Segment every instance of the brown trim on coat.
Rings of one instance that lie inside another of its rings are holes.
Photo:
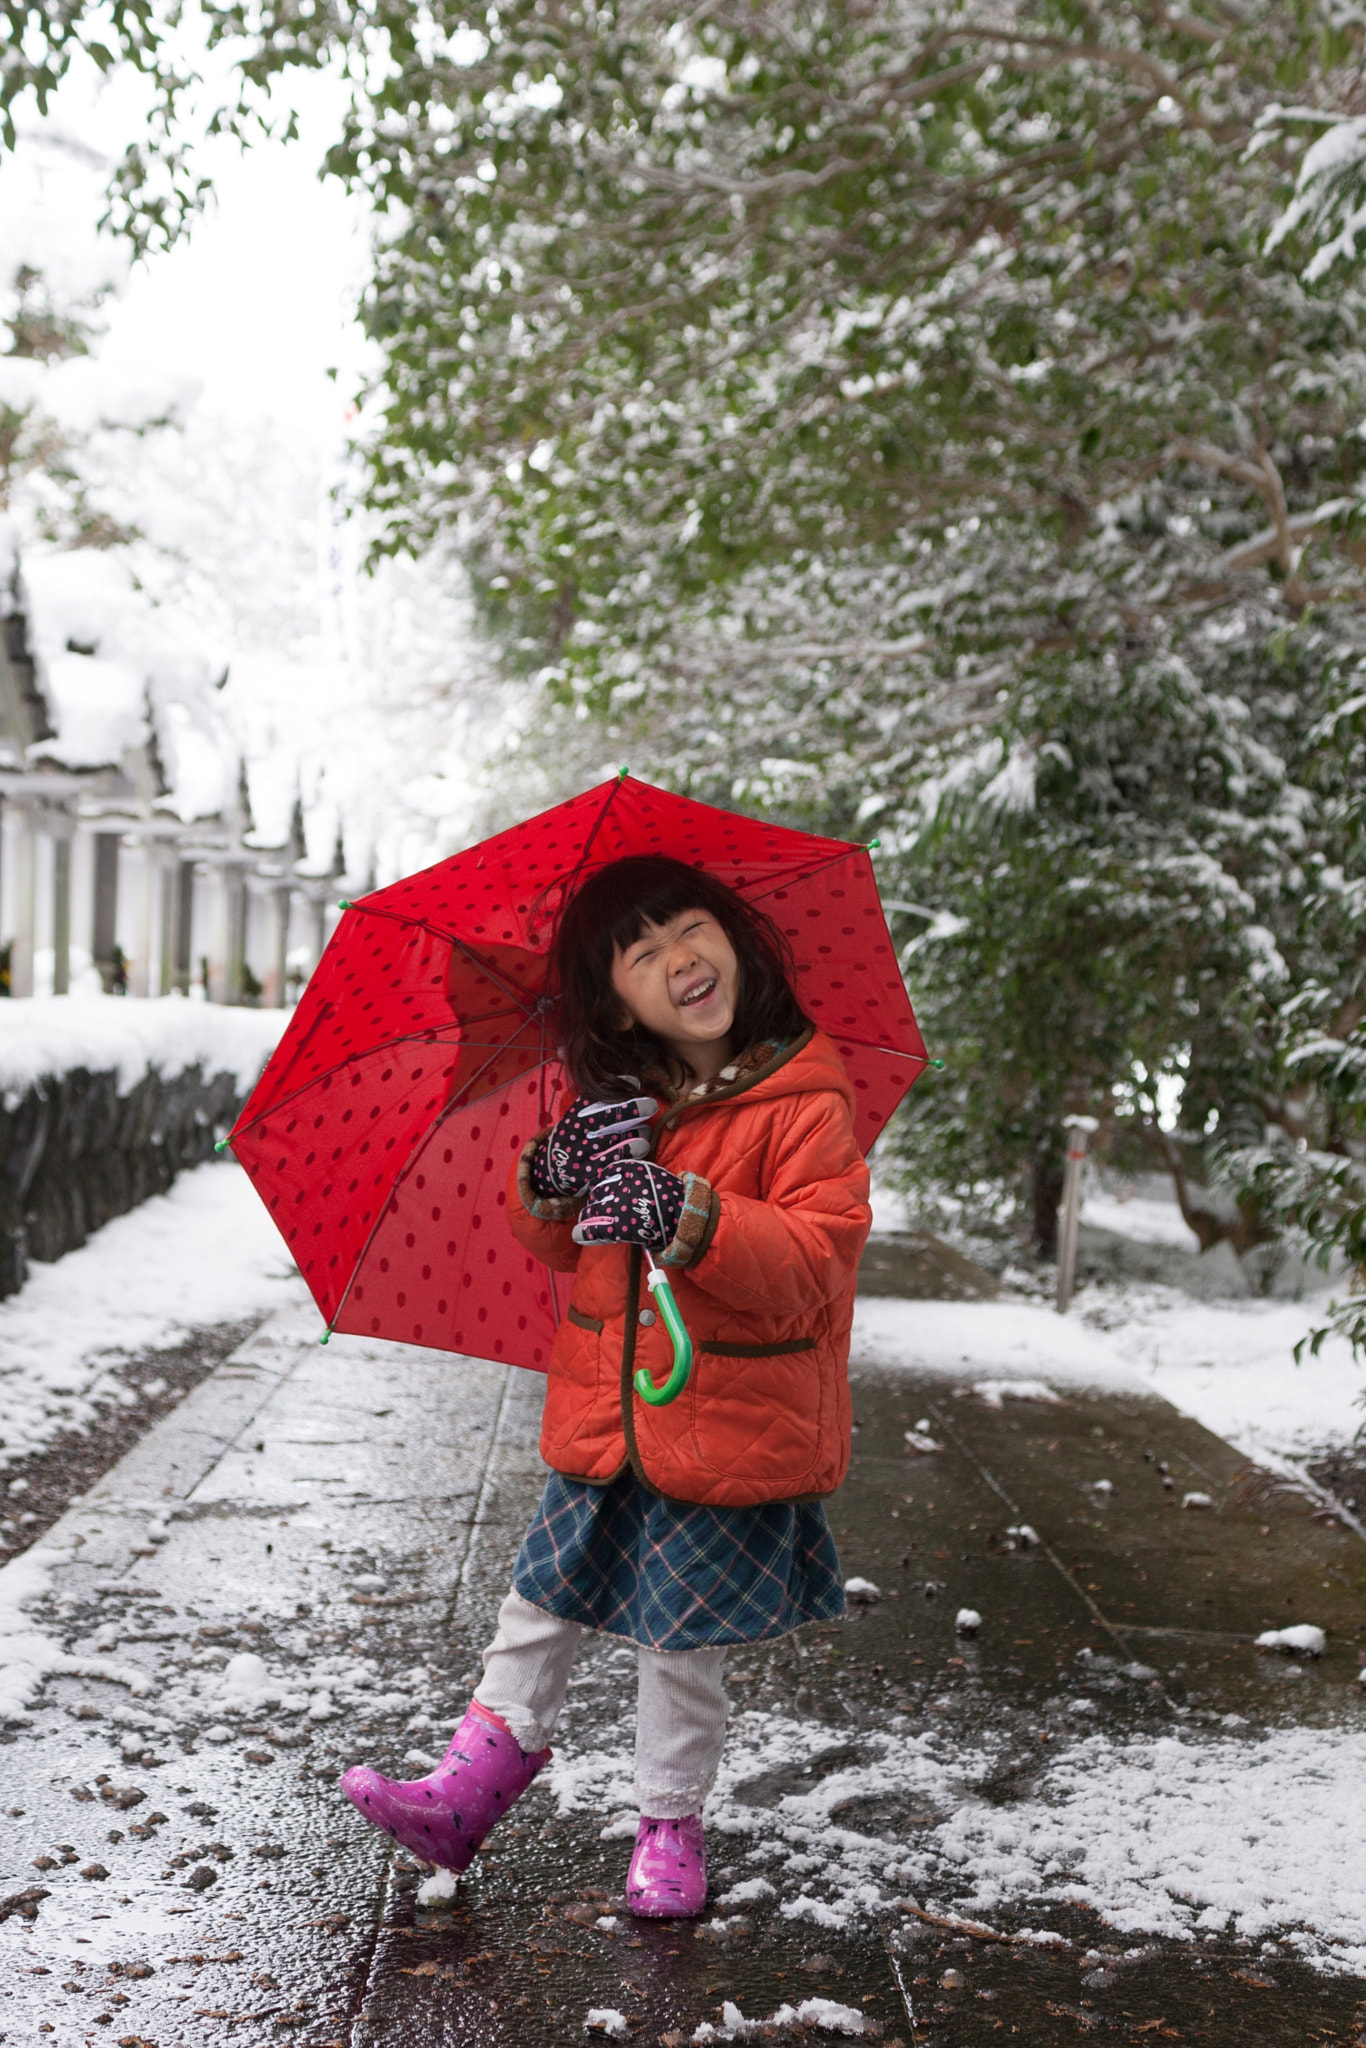
[[[773,1059],[757,1070],[737,1077],[734,1081],[710,1091],[704,1096],[676,1101],[662,1120],[665,1127],[674,1127],[684,1115],[703,1111],[721,1102],[733,1100],[775,1073],[809,1045],[818,1027],[809,1025],[776,1054]]]
[[[550,1466],[550,1470],[572,1482],[579,1483],[601,1488],[612,1484],[629,1469],[629,1460],[625,1460],[618,1468],[604,1479],[590,1475],[581,1475],[566,1471],[562,1468]]]
[[[721,1216],[721,1196],[715,1189],[711,1189],[709,1214],[690,1264],[696,1265],[706,1254],[718,1228]]]
[[[752,1359],[780,1356],[816,1349],[816,1339],[808,1336],[770,1344],[752,1344],[700,1341],[696,1347],[699,1354],[706,1353],[720,1357]]]
[[[715,1192],[704,1176],[685,1170],[682,1176],[684,1183],[684,1205],[675,1234],[659,1255],[659,1264],[665,1269],[680,1269],[694,1263],[705,1243],[709,1242],[715,1228],[713,1214],[717,1200]]]
[[[595,1334],[601,1334],[605,1326],[603,1320],[590,1317],[585,1315],[571,1304],[566,1312],[567,1320],[576,1327]]]

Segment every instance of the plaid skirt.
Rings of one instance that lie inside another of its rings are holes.
[[[517,1558],[513,1581],[516,1592],[530,1604],[587,1627],[656,1650],[676,1652],[764,1641],[807,1623],[839,1619],[845,1610],[840,1562],[821,1503],[718,1508],[678,1502],[654,1495],[629,1470],[603,1486],[551,1474]]]

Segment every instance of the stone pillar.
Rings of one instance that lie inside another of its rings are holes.
[[[69,821],[63,821],[52,831],[53,853],[53,995],[63,995],[70,992],[71,899],[72,835]]]
[[[136,846],[138,870],[131,894],[132,921],[129,970],[130,993],[144,998],[154,993],[153,957],[156,943],[155,928],[157,872],[152,843],[143,839]]]
[[[288,980],[288,953],[293,893],[289,884],[281,884],[273,891],[275,919],[273,959],[273,987],[267,990],[267,1006],[280,1008],[287,1007],[289,999]]]
[[[122,832],[101,831],[94,836],[94,899],[92,941],[92,956],[107,994],[113,988],[118,921],[119,873]]]
[[[181,859],[179,863],[176,884],[176,923],[173,964],[172,987],[188,995],[194,969],[192,953],[195,900],[195,867],[193,861]]]
[[[34,985],[35,886],[34,814],[29,806],[17,804],[13,806],[11,930],[9,935],[11,992],[16,997],[32,996]]]
[[[246,954],[248,902],[245,870],[238,866],[228,866],[222,871],[226,897],[226,950],[223,1000],[230,1005],[240,1005],[243,1001]]]
[[[324,917],[325,913],[324,899],[320,893],[312,893],[308,899],[309,921],[309,938],[311,958],[310,972],[318,966],[326,940]]]
[[[157,995],[167,995],[174,985],[174,964],[176,933],[176,891],[180,865],[175,859],[174,848],[158,846],[157,861],[157,884],[158,898]]]

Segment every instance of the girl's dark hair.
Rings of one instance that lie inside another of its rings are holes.
[[[792,958],[787,941],[771,919],[716,877],[673,858],[650,855],[623,858],[600,869],[575,894],[561,916],[551,948],[551,984],[558,994],[557,1026],[564,1064],[573,1085],[584,1095],[610,1094],[627,1074],[640,1075],[646,1067],[676,1064],[654,1034],[636,1025],[620,1026],[620,1002],[610,980],[615,953],[635,943],[647,925],[662,925],[685,910],[705,910],[722,926],[737,955],[739,976],[732,1042],[737,1053],[765,1039],[782,1040],[796,1036],[808,1023],[791,988]]]

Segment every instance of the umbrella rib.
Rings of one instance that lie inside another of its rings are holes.
[[[593,825],[577,862],[562,885],[566,904],[575,882],[588,862],[594,844],[609,811],[625,779],[625,774],[617,776],[610,787],[598,816]]]
[[[230,1142],[252,1130],[268,1116],[275,1116],[321,1082],[341,1072],[358,1061],[391,1052],[407,1043],[451,1044],[449,1040],[439,1039],[435,1034],[448,1030],[461,1031],[458,1020],[451,1025],[430,1027],[396,1038],[386,1039],[347,1055],[344,1059],[312,1076],[297,1088],[248,1119],[239,1122],[230,1134]],[[471,1041],[460,1038],[458,1045],[471,1045],[476,1049],[510,1050],[511,1040],[492,1042]],[[499,1013],[486,1013],[478,1022],[487,1022]]]
[[[890,1057],[914,1061],[924,1065],[932,1064],[928,1055],[903,1051],[886,1045],[878,1041],[865,1040],[851,1032],[841,1030],[836,1027],[820,1024],[819,1028],[834,1042],[842,1041],[867,1050],[875,1050]]]
[[[403,914],[369,903],[362,899],[353,901],[348,905],[350,909],[381,917],[407,927],[420,929],[460,950],[466,957],[492,980],[529,1016],[534,1015],[539,998],[529,999],[476,950],[456,934],[436,926],[427,920],[413,915]]]
[[[861,843],[855,842],[847,844],[840,853],[830,856],[810,867],[784,870],[781,874],[765,876],[767,888],[746,890],[746,895],[754,900],[775,892],[779,886],[787,887],[809,880],[827,868],[834,866],[856,853],[868,851]]]
[[[485,1061],[466,1085],[466,1100],[448,1102],[423,1134],[422,1143],[413,1147],[381,1202],[374,1222],[357,1257],[333,1315],[327,1325],[327,1334],[333,1332],[357,1277],[391,1203],[406,1177],[437,1131],[457,1108],[468,1106],[468,1091],[504,1048],[500,1046],[495,1048],[489,1060]],[[516,1074],[490,1093],[489,1098],[523,1077]]]

